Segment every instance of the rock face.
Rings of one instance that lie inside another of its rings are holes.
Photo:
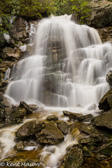
[[[10,59],[18,59],[20,56],[20,50],[16,48],[7,47],[3,49],[3,55],[2,53],[3,56],[1,57],[6,58],[9,60]]]
[[[112,11],[112,2],[107,1],[103,2],[102,1],[98,1],[98,3],[94,2],[92,2],[92,12],[90,20],[89,25],[96,28],[102,28],[110,26],[112,26],[112,13],[111,15]]]
[[[25,55],[23,54],[31,55],[34,50],[34,46],[32,45],[29,46],[28,43],[30,42],[29,35],[32,39],[33,38],[34,32],[32,33],[30,32],[31,22],[29,22],[26,21],[20,17],[15,17],[12,22],[11,28],[8,32],[8,34],[4,34],[4,32],[1,32],[0,37],[0,80],[2,80],[4,79],[4,75],[7,69],[10,68],[12,69],[14,64],[16,64],[18,60],[19,59]],[[22,47],[24,48],[25,44],[26,46],[26,50],[28,51],[24,51],[20,48]],[[36,25],[38,23],[36,22],[32,22],[32,23]]]
[[[99,104],[99,109],[102,110],[107,111],[111,109],[112,109],[112,89],[110,89],[103,97],[100,101]]]
[[[11,28],[10,33],[12,37],[13,38],[17,40],[28,37],[28,35],[26,29],[26,21],[22,18],[16,18],[13,24],[14,25],[12,29]]]
[[[102,41],[103,42],[107,42],[108,41],[112,42],[112,28],[110,25],[109,27],[101,28],[97,29],[98,32]]]

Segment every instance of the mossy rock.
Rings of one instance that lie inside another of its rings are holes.
[[[83,155],[82,148],[81,150],[78,146],[75,146],[71,147],[71,148],[65,156],[63,163],[59,168],[80,168],[83,162]]]

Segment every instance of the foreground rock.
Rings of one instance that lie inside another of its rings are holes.
[[[93,123],[95,126],[109,128],[107,129],[112,129],[112,110],[107,112],[106,112],[103,114],[94,118]]]
[[[15,124],[21,123],[26,115],[33,113],[34,108],[32,104],[31,106],[25,103],[26,102],[21,102],[19,106],[13,106],[8,102],[6,98],[5,99],[1,93],[0,102],[1,100],[0,105],[0,118],[1,124],[0,122],[0,127],[9,126]]]
[[[16,133],[16,137],[19,139],[26,139],[30,136],[34,135],[39,132],[41,131],[44,126],[44,123],[40,122],[33,120],[35,121],[31,121],[26,123],[18,129]]]
[[[81,166],[83,162],[83,153],[82,149],[79,148],[79,146],[74,146],[70,149],[69,150],[64,158],[64,163],[58,168],[77,168],[81,167]]]
[[[28,140],[30,141],[26,140],[28,141],[20,141],[16,144],[15,149],[19,151],[22,151],[26,149],[24,148],[30,147],[34,147],[31,149],[35,149],[37,145],[37,142],[33,140]]]
[[[39,121],[36,120],[28,122],[23,125],[17,130],[16,135],[17,140],[26,140],[27,138],[31,138],[36,139],[37,142],[41,144],[57,144],[63,141],[64,140],[64,136],[61,131],[54,122],[50,121],[45,121],[47,122],[41,121],[43,122],[37,122]]]
[[[63,111],[63,113],[64,115],[69,117],[70,120],[74,120],[83,121],[91,121],[92,117],[93,118],[92,114],[84,115],[77,113],[70,112],[66,111]]]
[[[99,109],[102,110],[107,111],[112,109],[112,89],[110,89],[103,97],[100,101],[99,104]]]
[[[69,126],[66,122],[62,121],[58,121],[57,123],[57,127],[61,130],[63,134],[67,135],[69,132]]]
[[[41,132],[36,134],[37,141],[40,143],[49,144],[55,145],[56,144],[60,143],[64,140],[64,136],[61,131],[62,130],[59,130],[54,122],[47,122],[46,121],[45,126],[41,131]]]

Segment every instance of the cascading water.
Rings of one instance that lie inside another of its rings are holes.
[[[43,20],[39,22],[36,35],[35,54],[29,57],[23,59],[18,63],[14,69],[13,76],[14,80],[10,82],[7,88],[5,95],[14,102],[18,104],[21,100],[26,101],[33,99],[37,100],[48,106],[75,108],[83,107],[87,109],[96,108],[95,104],[97,104],[100,99],[109,88],[105,80],[105,75],[112,65],[111,61],[112,47],[110,43],[102,44],[99,36],[96,30],[85,25],[79,25],[70,20],[69,16],[66,15],[58,17],[53,16],[47,19],[43,19]],[[91,103],[93,106],[91,107]]]

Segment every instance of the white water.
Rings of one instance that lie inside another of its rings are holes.
[[[99,36],[96,30],[85,25],[79,25],[71,21],[69,17],[65,16],[57,17],[52,16],[51,18],[47,19],[43,19],[38,25],[35,41],[35,50],[34,55],[25,58],[18,62],[18,64],[14,67],[13,71],[12,76],[14,80],[10,82],[4,95],[9,98],[12,104],[16,104],[23,100],[30,103],[40,102],[45,105],[45,109],[55,110],[56,107],[58,109],[60,118],[61,111],[65,110],[65,109],[85,114],[88,113],[94,113],[96,111],[98,102],[105,93],[109,88],[108,84],[107,84],[105,79],[107,72],[111,69],[112,63],[112,45],[109,43],[102,44]],[[43,160],[50,155],[46,162],[46,167],[55,168],[60,159],[66,152],[66,147],[77,142],[69,135],[65,137],[64,142],[57,146],[47,146],[43,149],[42,154]],[[66,116],[63,120],[67,120]],[[11,147],[9,144],[9,150]],[[48,95],[45,93],[48,92]]]
[[[0,144],[1,142],[0,147],[0,159],[2,159],[7,156],[13,154],[10,152],[12,152],[15,145],[16,144],[14,140],[15,138],[15,132],[18,128],[20,126],[12,126],[14,127],[9,127],[1,129],[0,132]]]
[[[70,17],[65,16],[57,17],[53,16],[48,19],[43,19],[38,25],[35,41],[36,45],[34,55],[25,58],[20,61],[16,66],[13,73],[14,81],[10,82],[6,91],[5,96],[9,97],[14,102],[19,103],[21,100],[26,101],[30,99],[34,99],[38,100],[46,105],[45,96],[45,92],[48,86],[50,99],[49,106],[61,107],[74,109],[81,107],[85,108],[92,104],[97,104],[100,99],[109,88],[107,82],[106,84],[105,76],[111,66],[111,61],[112,47],[110,43],[102,44],[99,36],[96,30],[85,25],[79,25],[71,21]]]
[[[49,146],[44,147],[44,148],[41,154],[44,162],[45,162],[46,168],[57,168],[57,163],[58,165],[59,160],[61,160],[66,153],[66,149],[69,145],[69,147],[73,145],[73,144],[77,144],[77,142],[71,135],[67,135],[65,138],[64,142],[63,142],[60,144],[56,146],[55,145]],[[46,157],[47,159],[45,159]],[[44,161],[46,160],[46,162]]]

